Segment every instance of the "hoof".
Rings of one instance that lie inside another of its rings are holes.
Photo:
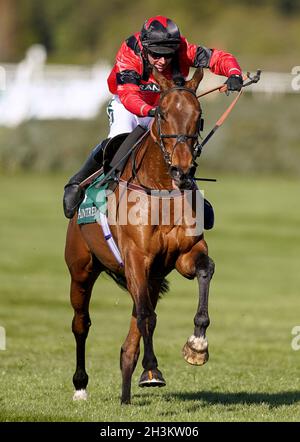
[[[208,347],[208,343],[206,338],[201,337],[197,337],[192,335],[188,340],[184,347],[182,351],[184,359],[190,364],[199,366],[203,365],[207,362],[209,358]]]
[[[76,390],[73,396],[73,401],[87,400],[88,394],[87,396],[87,391],[84,389],[79,389],[81,390]]]
[[[166,385],[166,383],[163,377],[161,372],[157,369],[152,369],[154,370],[145,370],[142,374],[139,383],[139,387],[162,387]]]

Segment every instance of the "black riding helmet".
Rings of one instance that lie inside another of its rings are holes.
[[[179,47],[181,41],[181,37],[180,32],[178,27],[172,20],[162,16],[157,16],[146,20],[141,30],[141,41],[143,48],[147,51],[151,51],[158,54],[167,55],[174,54]]]

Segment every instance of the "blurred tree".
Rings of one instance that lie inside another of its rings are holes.
[[[227,49],[238,55],[254,54],[264,60],[265,56],[272,57],[275,53],[286,67],[300,50],[300,42],[298,37],[300,21],[300,0],[252,0],[249,4],[249,0],[211,0],[207,2],[196,2],[192,0],[173,0],[171,4],[166,0],[146,0],[135,2],[126,2],[120,0],[38,0],[0,0],[0,61],[16,61],[22,59],[25,51],[31,44],[40,43],[46,46],[51,62],[78,63],[92,63],[102,58],[112,62],[116,52],[122,41],[134,32],[138,31],[146,18],[159,14],[168,16],[177,22],[183,34],[192,42]],[[281,28],[285,30],[284,35],[277,31]],[[286,50],[287,42],[289,50]]]
[[[281,13],[288,15],[294,14],[295,12],[299,12],[300,8],[300,1],[298,0],[277,0],[278,7]]]
[[[53,49],[53,35],[52,28],[47,10],[45,3],[40,0],[33,0],[31,8],[30,21],[35,31],[35,37],[37,41],[45,46],[47,52],[51,52]]]
[[[8,60],[12,59],[15,53],[16,40],[17,26],[17,19],[16,2],[12,0],[0,0],[0,60]]]

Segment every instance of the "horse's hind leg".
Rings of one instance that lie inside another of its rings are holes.
[[[87,399],[86,389],[88,382],[88,376],[85,369],[85,344],[91,322],[89,314],[89,305],[92,289],[95,282],[101,271],[100,264],[91,254],[81,236],[78,226],[70,226],[68,233],[66,251],[66,261],[68,265],[71,276],[71,289],[70,293],[71,301],[74,311],[74,315],[72,323],[72,329],[76,342],[76,370],[72,380],[75,387],[74,400],[83,400]]]
[[[92,287],[100,272],[92,269],[92,260],[87,264],[84,259],[76,263],[76,270],[72,268],[71,297],[71,301],[74,311],[74,315],[72,323],[72,329],[76,342],[76,370],[73,379],[73,383],[76,390],[73,397],[74,400],[86,399],[87,397],[86,389],[88,382],[88,376],[85,369],[85,345],[91,323],[89,312],[89,303],[91,295]]]
[[[120,366],[122,373],[122,392],[121,403],[126,404],[130,404],[131,392],[131,383],[132,375],[136,366],[139,357],[140,349],[140,342],[141,334],[137,326],[137,321],[135,307],[133,309],[129,332],[125,341],[121,348],[120,361]]]

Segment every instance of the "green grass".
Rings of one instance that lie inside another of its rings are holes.
[[[0,352],[0,421],[300,421],[300,386],[299,375],[300,353],[291,349],[291,329],[300,323],[299,310],[300,262],[300,211],[298,207],[299,180],[288,178],[260,178],[221,176],[217,184],[204,184],[206,193],[216,210],[216,228],[206,235],[211,255],[216,263],[216,272],[211,286],[210,307],[211,324],[208,330],[210,361],[203,367],[192,367],[185,363],[181,355],[181,348],[192,331],[197,302],[196,283],[186,280],[174,273],[170,276],[171,290],[158,305],[158,322],[155,334],[155,347],[160,367],[167,382],[165,389],[139,389],[137,383],[142,370],[140,360],[133,378],[132,406],[120,406],[120,391],[119,350],[128,330],[131,307],[130,297],[103,276],[96,284],[91,303],[92,326],[87,345],[87,370],[90,377],[88,402],[74,404],[72,378],[75,366],[74,340],[71,331],[72,310],[69,301],[69,277],[63,258],[65,232],[67,223],[62,214],[61,197],[65,177],[45,175],[21,175],[0,177],[1,195],[0,270],[1,292],[0,326],[6,327],[7,349]]]

